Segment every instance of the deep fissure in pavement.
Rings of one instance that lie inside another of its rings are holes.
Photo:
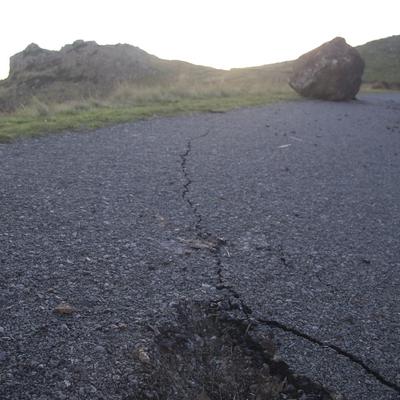
[[[286,325],[278,321],[259,318],[255,319],[251,317],[252,311],[250,307],[244,303],[239,294],[233,287],[225,282],[223,275],[223,265],[221,253],[224,246],[227,246],[227,242],[222,238],[217,238],[203,226],[203,218],[197,206],[190,197],[190,191],[193,181],[188,171],[187,163],[192,152],[193,142],[209,135],[210,130],[207,130],[204,134],[188,140],[185,152],[181,156],[181,166],[183,175],[186,181],[183,186],[182,197],[192,211],[196,219],[195,228],[196,233],[199,238],[214,238],[215,247],[208,249],[213,255],[217,266],[218,284],[217,289],[225,292],[225,298],[231,306],[241,311],[249,322],[255,320],[259,323],[289,333],[320,347],[325,348],[329,348],[364,370],[368,374],[372,376],[382,384],[400,394],[400,386],[395,383],[390,381],[377,371],[370,367],[358,357],[336,345],[331,343],[322,341],[303,332],[295,328]],[[278,249],[278,255],[281,262],[286,266],[290,263],[285,255],[283,248],[280,246]]]
[[[185,152],[181,154],[181,168],[185,181],[183,185],[182,198],[188,205],[193,214],[195,218],[195,224],[194,226],[196,234],[199,238],[203,238],[207,236],[204,231],[202,225],[202,217],[197,208],[196,204],[190,199],[189,195],[190,191],[190,187],[193,182],[188,173],[187,168],[187,164],[188,158],[192,150],[192,144],[193,140],[203,138],[207,136],[210,132],[208,129],[205,133],[199,136],[194,139],[190,139],[187,143]]]
[[[332,400],[336,398],[321,386],[302,376],[294,375],[286,364],[275,356],[275,345],[266,334],[256,330],[243,314],[227,300],[204,302],[180,302],[173,307],[166,323],[160,323],[152,329],[154,335],[151,347],[138,349],[143,361],[143,373],[146,378],[142,388],[137,392],[135,399],[148,400],[152,399],[165,400],[245,400],[249,399],[264,400]]]
[[[400,387],[397,385],[389,381],[383,376],[378,372],[374,370],[364,363],[361,359],[345,350],[335,345],[328,342],[324,342],[315,338],[296,329],[285,325],[277,321],[261,319],[257,319],[258,322],[284,331],[295,335],[312,343],[321,347],[326,347],[347,358],[352,362],[363,368],[367,373],[373,376],[381,383],[400,393]]]

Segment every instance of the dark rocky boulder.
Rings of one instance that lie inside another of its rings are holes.
[[[34,77],[42,81],[54,81],[89,82],[100,85],[106,85],[118,81],[128,81],[150,76],[158,71],[157,58],[136,47],[124,44],[110,45],[99,45],[93,41],[87,41],[77,40],[72,44],[64,46],[60,51],[52,51],[41,48],[32,42],[24,51],[13,56],[10,61],[10,74],[9,79],[30,80]]]
[[[49,103],[79,100],[87,98],[107,98],[118,86],[133,85],[140,87],[158,86],[164,84],[171,84],[185,77],[189,77],[193,80],[212,69],[205,67],[197,66],[184,62],[163,60],[144,51],[137,47],[125,44],[109,45],[99,45],[95,42],[78,40],[73,43],[64,46],[58,51],[46,50],[33,43],[24,50],[11,57],[9,77],[0,82],[0,112],[12,111],[22,105],[29,104],[32,98],[36,96],[39,100]]]
[[[29,104],[34,96],[47,102],[60,102],[93,97],[104,97],[120,84],[126,82],[146,82],[158,77],[166,75],[165,68],[161,65],[162,61],[155,57],[136,47],[124,44],[112,45],[99,45],[95,42],[87,42],[80,40],[65,46],[59,51],[46,50],[33,43],[24,50],[11,57],[9,77],[0,82],[0,112],[7,112],[12,111],[22,105]]]
[[[16,83],[20,89],[25,86],[31,90],[39,89],[52,84],[61,82],[66,83],[84,85],[91,89],[101,90],[122,81],[132,81],[150,77],[159,72],[158,59],[136,47],[124,44],[100,46],[95,42],[87,42],[80,40],[65,46],[59,51],[52,51],[44,49],[33,43],[28,46],[25,50],[11,57],[10,62],[10,73],[6,83],[12,84]]]
[[[359,90],[361,84],[361,80],[365,64],[357,50],[346,43],[345,39],[338,37],[303,55],[295,61],[292,74],[288,83],[296,92],[305,97],[336,101],[341,101],[354,99]]]

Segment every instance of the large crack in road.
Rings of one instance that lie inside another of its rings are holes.
[[[394,94],[367,96],[363,101],[341,104],[308,101],[237,110],[223,114],[205,114],[153,119],[101,129],[91,133],[50,135],[0,146],[0,398],[7,400],[131,400],[150,399],[187,400],[267,398],[288,399],[342,398],[337,393],[351,400],[397,400],[399,396],[399,312],[400,140],[397,129],[385,129],[397,125],[400,98]],[[59,309],[70,310],[69,315],[60,314]]]
[[[252,317],[252,309],[242,300],[240,295],[233,286],[225,281],[223,273],[221,252],[229,246],[228,242],[223,238],[218,238],[204,226],[204,219],[196,203],[191,197],[191,187],[194,183],[194,179],[191,177],[187,167],[189,159],[193,150],[193,145],[195,141],[206,137],[211,133],[209,129],[204,134],[188,140],[185,152],[181,156],[181,163],[182,173],[185,179],[183,187],[182,196],[184,200],[188,205],[196,219],[195,230],[199,238],[208,239],[212,238],[216,246],[209,249],[215,260],[215,262],[218,267],[217,271],[219,284],[217,289],[225,291],[224,299],[234,308],[240,310],[249,324],[253,323],[257,323],[280,329],[285,332],[296,336],[322,348],[329,348],[339,355],[344,357],[350,362],[363,370],[382,384],[400,394],[400,386],[388,379],[379,372],[365,363],[361,358],[338,346],[330,342],[324,341],[300,331],[279,321],[269,319]],[[288,262],[282,247],[280,245],[277,254],[283,264],[287,265]]]

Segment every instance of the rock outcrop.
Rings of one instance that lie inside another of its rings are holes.
[[[65,46],[59,51],[44,50],[32,42],[25,50],[11,57],[9,80],[30,81],[34,84],[39,85],[56,80],[91,83],[99,84],[103,86],[114,82],[138,79],[154,74],[157,70],[155,65],[157,58],[136,47],[122,44],[101,46],[92,41],[87,42],[80,40]]]
[[[354,99],[360,88],[362,75],[364,70],[364,62],[357,50],[346,43],[345,39],[338,37],[303,55],[295,61],[292,74],[289,81],[289,85],[302,96],[312,98],[336,101],[341,101]]]
[[[25,50],[11,57],[9,78],[0,82],[0,111],[11,111],[21,105],[29,103],[33,96],[48,102],[61,102],[91,97],[98,98],[103,98],[108,95],[119,85],[128,83],[142,87],[155,86],[176,81],[187,76],[194,78],[210,68],[193,65],[179,61],[171,61],[163,60],[144,51],[137,47],[125,44],[109,45],[99,45],[95,42],[78,40],[71,44],[65,46],[59,51],[46,50],[33,43],[28,46]]]

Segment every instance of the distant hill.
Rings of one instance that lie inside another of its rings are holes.
[[[87,42],[79,40],[65,46],[59,51],[44,50],[32,42],[25,50],[11,57],[9,77],[0,82],[0,109],[12,109],[21,104],[27,103],[32,96],[39,98],[47,102],[62,102],[91,97],[96,98],[103,98],[107,96],[121,84],[133,84],[137,86],[146,87],[160,85],[169,85],[186,80],[202,80],[219,71],[212,68],[195,65],[180,61],[168,61],[149,54],[137,47],[126,44],[108,45],[99,45],[95,42]]]
[[[390,84],[400,84],[400,35],[398,35],[369,42],[357,48],[366,63],[366,66],[363,78],[364,82],[386,82]]]
[[[291,91],[287,84],[292,67],[292,61],[255,67],[235,69],[228,71],[190,64],[186,62],[163,60],[136,47],[127,44],[105,45],[80,40],[65,46],[59,51],[46,50],[33,43],[24,50],[10,58],[10,77],[0,82],[0,111],[11,111],[28,105],[33,101],[54,104],[88,99],[105,100],[114,105],[124,103],[134,104],[156,101],[176,101],[184,97],[194,98],[240,96],[262,96],[266,93],[285,94]],[[386,88],[400,88],[400,36],[393,36],[383,39],[373,41],[357,47],[366,63],[366,67],[363,80],[368,83],[374,83]]]
[[[163,60],[144,51],[137,47],[125,44],[109,45],[99,45],[95,42],[78,41],[65,46],[59,51],[52,51],[40,48],[37,44],[31,44],[24,50],[10,58],[10,77],[0,82],[0,111],[10,111],[27,106],[33,101],[48,104],[60,103],[90,99],[105,99],[113,104],[130,103],[148,103],[152,101],[175,101],[181,98],[195,98],[245,96],[263,96],[272,92],[278,95],[292,92],[286,85],[292,64],[287,62],[256,67],[233,69],[229,71],[200,66],[180,61]]]
[[[356,48],[360,53],[365,62],[365,68],[363,78],[363,83],[388,83],[387,88],[391,88],[400,89],[400,35],[398,35],[369,42]],[[251,68],[232,70],[229,74],[233,80],[237,80],[242,82],[246,80],[250,82],[261,81],[265,79],[272,81],[281,82],[288,79],[292,66],[292,61],[288,61],[282,63],[274,64]]]

